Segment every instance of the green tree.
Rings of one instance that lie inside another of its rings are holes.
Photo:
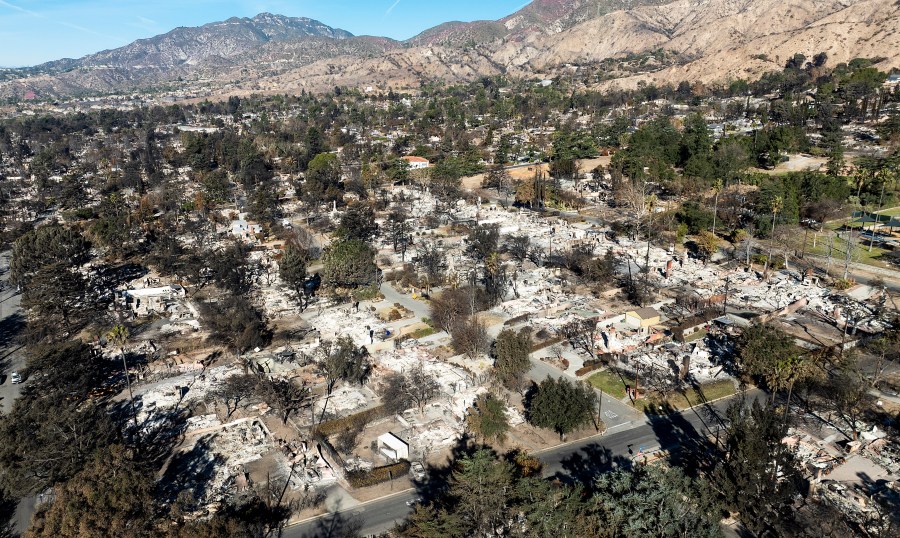
[[[708,231],[702,231],[696,238],[695,243],[698,256],[705,261],[709,260],[719,251],[719,241],[717,236]]]
[[[375,218],[373,209],[370,205],[361,203],[349,206],[342,217],[338,228],[336,232],[336,236],[343,240],[357,240],[369,242],[378,231],[379,227],[375,222]]]
[[[467,421],[469,428],[485,441],[492,439],[499,443],[503,443],[510,428],[509,419],[506,413],[506,406],[502,401],[492,394],[486,394],[478,397],[469,411]]]
[[[30,347],[27,357],[27,369],[30,390],[43,396],[65,398],[73,402],[83,402],[89,399],[91,391],[102,384],[109,372],[106,367],[106,361],[88,345],[77,341],[47,342]]]
[[[309,164],[304,182],[298,186],[297,191],[303,201],[311,205],[317,205],[323,203],[340,202],[343,198],[343,188],[341,182],[342,173],[340,159],[333,153],[323,153],[315,156]]]
[[[136,538],[159,536],[159,532],[156,528],[157,518],[152,470],[144,468],[130,456],[127,449],[118,445],[102,448],[89,464],[67,482],[56,488],[53,502],[44,504],[35,515],[30,528],[22,538],[90,538],[104,536],[125,536]]]
[[[631,470],[620,470],[600,475],[594,485],[594,493],[589,505],[599,514],[599,518],[611,531],[610,536],[625,537],[645,536],[713,538],[723,537],[715,508],[703,490],[708,487],[703,480],[692,482],[680,469],[655,465],[651,466],[639,466]]]
[[[90,244],[76,231],[60,225],[54,224],[40,227],[22,236],[14,242],[10,264],[10,281],[23,289],[22,306],[29,310],[37,321],[48,326],[61,325],[68,329],[75,323],[82,321],[82,315],[89,309],[90,303],[87,299],[87,281],[78,269],[90,258]]]
[[[279,261],[279,275],[282,281],[292,290],[303,308],[304,286],[307,276],[307,269],[308,255],[307,251],[299,246],[288,244],[285,249],[282,257]]]
[[[776,217],[778,213],[784,207],[784,201],[782,197],[776,195],[770,202],[770,208],[772,212],[772,220],[771,235],[769,243],[770,246],[764,267],[764,272],[767,272],[772,256],[772,246],[775,240],[775,235]]]
[[[532,344],[530,328],[523,328],[517,333],[509,329],[505,329],[499,333],[493,345],[492,354],[494,361],[494,374],[507,389],[514,390],[521,389],[523,382],[523,376],[531,369],[530,356]]]
[[[743,371],[764,383],[773,394],[782,387],[780,382],[784,361],[797,356],[800,351],[796,345],[793,338],[777,328],[769,325],[761,324],[754,324],[743,332],[739,338],[736,346],[739,364]]]
[[[741,402],[734,402],[727,412],[728,419],[723,450],[712,475],[711,483],[725,505],[730,511],[740,513],[741,521],[756,535],[779,535],[779,522],[789,519],[793,509],[792,504],[794,495],[799,492],[800,474],[794,456],[782,443],[788,425],[774,409],[765,407],[755,400],[749,409]]]
[[[470,458],[465,458],[458,462],[450,481],[450,488],[456,498],[455,516],[459,518],[462,525],[469,530],[468,536],[485,535],[506,525],[509,516],[507,499],[513,486],[514,468],[512,464],[497,459],[494,453],[487,449],[477,450]]]
[[[72,402],[63,394],[52,394],[16,400],[10,413],[0,420],[0,474],[3,478],[3,485],[17,497],[29,496],[75,476],[93,457],[97,450],[116,442],[117,433],[108,411],[90,403]]]
[[[489,258],[493,253],[498,252],[500,238],[499,227],[496,225],[479,225],[470,231],[467,238],[468,248],[468,252],[477,260],[483,262]]]
[[[567,434],[589,423],[594,420],[594,412],[597,402],[596,394],[591,388],[582,384],[575,384],[563,378],[555,379],[549,377],[537,385],[529,396],[527,408],[527,414],[529,422],[536,426],[554,430],[559,434],[561,439]]]
[[[404,261],[407,248],[412,240],[412,230],[408,221],[409,216],[403,207],[397,207],[390,212],[387,219],[387,234],[392,243],[395,252],[400,252]]]
[[[368,243],[357,239],[337,241],[327,248],[323,256],[324,274],[325,281],[333,287],[339,287],[356,288],[375,284],[378,278],[377,274],[378,270],[374,260],[375,253]]]

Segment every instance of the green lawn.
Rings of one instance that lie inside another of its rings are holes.
[[[685,339],[685,343],[690,343],[699,340],[703,339],[708,333],[704,328],[693,333],[686,338]]]
[[[621,399],[625,397],[625,385],[619,375],[609,370],[605,370],[594,374],[588,378],[589,383],[593,386],[614,398]]]
[[[410,339],[421,339],[436,333],[437,331],[432,327],[422,327],[409,334]]]
[[[673,393],[664,401],[651,395],[649,399],[638,400],[634,406],[637,410],[653,414],[663,414],[667,411],[683,410],[702,403],[733,395],[737,392],[734,385],[729,379],[702,384],[698,389],[691,388],[682,393]],[[591,385],[616,399],[625,399],[625,385],[635,380],[627,378],[623,379],[615,371],[605,370],[594,374],[587,379]]]
[[[892,208],[877,212],[878,214],[891,216],[893,217],[900,216],[900,207],[896,207]]]
[[[733,395],[736,391],[734,384],[731,380],[722,380],[701,385],[698,389],[691,388],[683,394],[677,394],[673,395],[668,398],[668,402],[679,409],[685,409],[703,402],[710,401]]]
[[[851,262],[866,264],[884,268],[891,266],[880,258],[890,251],[873,246],[870,252],[868,243],[859,239],[858,232],[854,232],[854,250]],[[806,253],[827,257],[829,248],[827,235],[819,233],[817,240],[811,232],[807,238]],[[843,266],[846,256],[847,243],[845,235],[834,238],[832,253],[832,269]],[[835,224],[835,228],[840,226]]]
[[[722,380],[701,385],[698,389],[691,388],[682,393],[672,393],[665,401],[651,399],[638,402],[638,408],[653,414],[662,414],[669,410],[684,410],[696,405],[733,395],[736,391],[734,384],[729,380]]]

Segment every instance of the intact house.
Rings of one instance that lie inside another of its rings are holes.
[[[414,156],[405,156],[401,159],[407,162],[411,170],[425,169],[430,167],[430,161],[422,157]]]
[[[625,312],[625,324],[629,327],[637,330],[643,334],[647,334],[650,328],[660,324],[661,320],[661,314],[654,308],[645,307],[632,311]]]

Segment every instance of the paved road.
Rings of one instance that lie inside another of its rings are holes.
[[[9,373],[17,371],[21,371],[25,365],[24,357],[19,345],[15,342],[14,338],[24,322],[20,306],[20,295],[8,281],[11,251],[0,252],[0,382],[0,413],[8,412],[13,402],[20,394],[22,385],[12,385]]]
[[[381,284],[380,290],[384,297],[385,302],[389,304],[398,303],[413,312],[417,321],[430,316],[430,306],[425,302],[417,300],[406,294],[402,293],[397,290],[390,284],[385,282]]]
[[[555,476],[565,480],[570,480],[593,476],[613,466],[627,461],[638,454],[676,447],[687,439],[696,439],[718,429],[720,425],[710,411],[720,414],[731,402],[731,398],[709,404],[706,408],[697,408],[667,417],[646,420],[632,427],[581,440],[535,454],[544,463],[544,477]],[[418,498],[418,492],[411,490],[393,496],[365,503],[350,509],[337,511],[331,514],[290,527],[284,533],[285,538],[321,538],[341,535],[343,530],[354,528],[367,535],[383,533],[402,521],[413,510],[406,502]],[[762,396],[762,391],[754,390],[747,393],[748,400]]]
[[[0,252],[0,382],[0,415],[9,412],[15,399],[20,395],[23,385],[12,385],[9,373],[17,371],[21,372],[25,366],[25,359],[20,346],[15,342],[15,337],[23,326],[24,320],[20,304],[21,295],[9,283],[9,264],[11,256],[11,251]],[[29,526],[31,517],[35,510],[37,498],[31,497],[20,500],[13,520],[15,532],[21,533]]]

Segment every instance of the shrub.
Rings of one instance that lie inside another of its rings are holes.
[[[849,289],[855,285],[855,280],[847,278],[849,279],[839,279],[834,282],[834,286],[837,290],[842,291]]]
[[[587,374],[602,368],[602,364],[596,363],[598,364],[588,364],[589,361],[585,361],[585,366],[579,369],[575,372],[576,377],[580,377]],[[594,360],[589,362],[595,362]]]
[[[410,469],[410,463],[404,460],[395,464],[374,468],[370,471],[350,471],[346,476],[348,483],[355,488],[362,488],[376,485],[398,477],[402,477],[408,473]]]
[[[388,417],[390,414],[383,405],[360,412],[356,414],[324,422],[320,424],[316,427],[316,432],[320,435],[327,437],[343,432],[349,429],[363,428],[368,424],[378,419]]]

